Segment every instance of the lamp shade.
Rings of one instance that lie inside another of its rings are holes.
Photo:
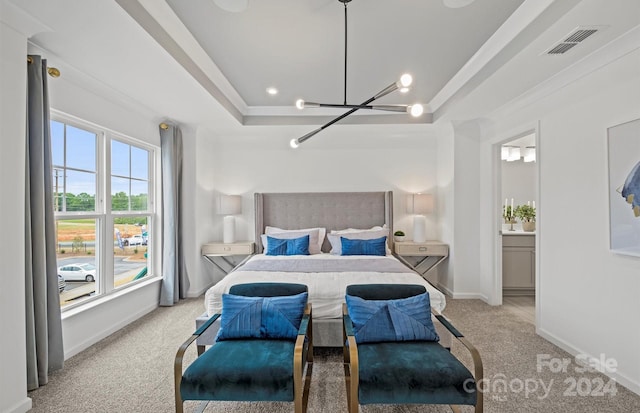
[[[418,193],[409,196],[407,207],[407,213],[412,214],[421,215],[431,213],[433,210],[433,198],[431,194],[422,194]]]
[[[433,197],[429,194],[422,194],[421,193],[410,195],[408,206],[408,213],[414,214],[414,223],[413,242],[426,242],[426,220],[423,214],[431,213],[433,209]]]
[[[217,213],[220,215],[236,215],[241,213],[241,196],[237,195],[220,195],[218,198]]]

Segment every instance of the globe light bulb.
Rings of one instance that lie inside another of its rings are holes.
[[[402,88],[407,88],[412,84],[412,80],[413,80],[411,75],[407,73],[408,74],[403,74],[400,79],[400,84]]]
[[[291,139],[290,144],[291,148],[295,149],[298,148],[299,144],[297,139]]]
[[[420,104],[415,104],[408,107],[409,111],[410,114],[414,117],[418,117],[422,115],[424,111],[424,109],[422,105]]]
[[[305,103],[306,102],[302,99],[298,99],[295,104],[296,108],[300,109],[300,110],[304,109]]]

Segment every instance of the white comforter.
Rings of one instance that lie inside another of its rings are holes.
[[[258,282],[286,282],[307,284],[309,293],[309,300],[312,304],[314,320],[341,318],[346,286],[352,284],[366,284],[370,283],[389,284],[417,284],[424,285],[430,295],[431,308],[441,313],[446,304],[445,296],[417,273],[393,272],[352,271],[344,272],[298,272],[246,271],[241,267],[226,276],[218,283],[209,289],[205,295],[205,306],[209,316],[221,312],[222,302],[222,294],[228,293],[230,287],[236,284]],[[303,257],[307,259],[319,260],[352,259],[398,260],[392,256],[352,256],[344,257],[327,254],[318,254]],[[260,254],[252,257],[250,261],[259,260],[291,260],[300,259],[300,256],[268,256]]]

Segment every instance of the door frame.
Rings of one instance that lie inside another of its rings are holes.
[[[535,269],[535,318],[537,327],[539,318],[540,302],[540,245],[542,221],[540,195],[540,140],[540,126],[538,120],[534,124],[518,128],[497,136],[492,146],[491,152],[492,156],[493,186],[493,206],[492,211],[500,211],[503,205],[502,186],[502,171],[501,148],[503,144],[533,133],[535,137],[536,147],[535,196],[536,206]],[[491,305],[503,305],[502,282],[502,218],[498,216],[493,227],[494,251],[494,268],[493,287]]]

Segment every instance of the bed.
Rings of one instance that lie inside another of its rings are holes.
[[[232,285],[250,282],[290,282],[306,284],[309,289],[309,300],[313,308],[314,345],[324,347],[342,347],[342,307],[346,286],[350,284],[386,284],[399,283],[424,285],[429,292],[432,308],[438,312],[444,310],[446,303],[445,296],[422,277],[391,254],[393,248],[393,192],[332,192],[328,193],[255,193],[255,203],[256,253],[240,265],[205,293],[206,313],[197,320],[197,326],[210,316],[221,311],[221,296],[229,291]],[[285,233],[295,236],[300,229],[305,230],[321,229],[317,238],[310,238],[309,250],[313,255],[265,255],[265,245],[267,241],[265,231],[276,237]],[[387,238],[386,255],[339,255],[334,253],[339,249],[340,236],[358,238],[363,233],[365,238],[377,237],[385,232],[389,234]],[[215,331],[199,340],[198,345],[212,344]],[[311,244],[317,244],[317,250],[313,252]],[[332,235],[332,231],[345,231]]]

